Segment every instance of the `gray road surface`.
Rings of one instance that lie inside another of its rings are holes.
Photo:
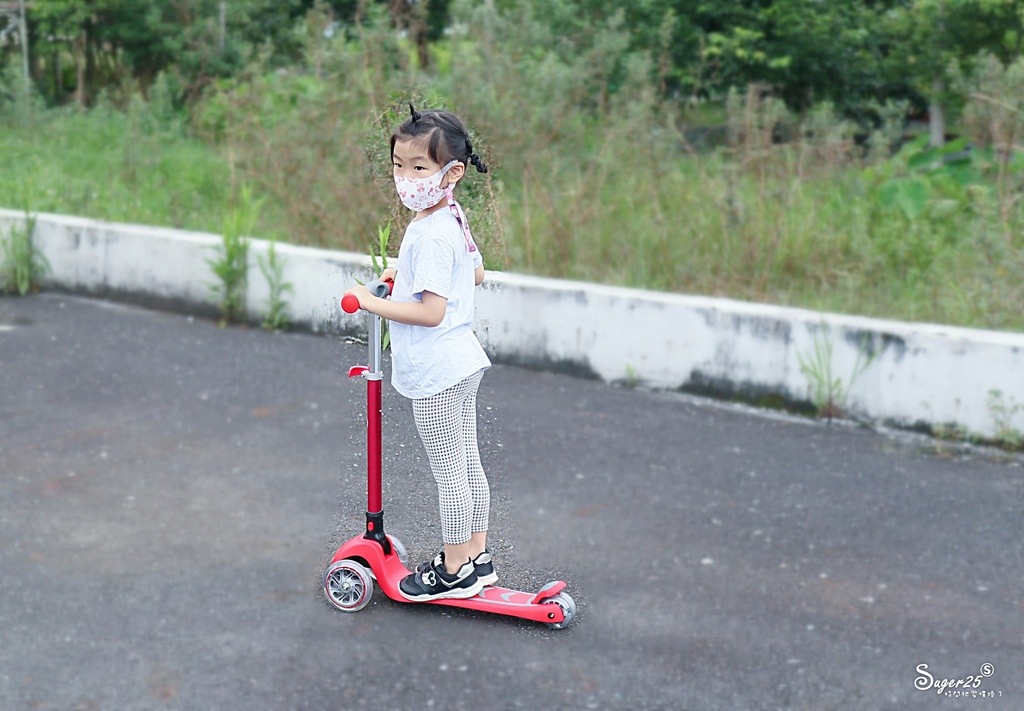
[[[564,631],[488,615],[390,602],[378,591],[367,609],[350,615],[327,606],[319,586],[325,564],[340,541],[360,532],[364,507],[364,385],[345,379],[346,366],[364,360],[364,348],[337,338],[220,328],[209,321],[54,295],[0,301],[0,709],[70,711],[416,709],[923,710],[1024,708],[1024,561],[1022,555],[1024,468],[985,452],[957,453],[860,429],[774,417],[676,395],[648,393],[498,365],[486,377],[480,395],[481,446],[494,491],[493,548],[505,583],[532,589],[555,577],[565,579],[581,610],[573,625]],[[434,491],[406,401],[385,387],[386,508],[390,530],[404,540],[416,561],[428,557],[439,542]],[[962,679],[959,697],[915,688],[928,682],[920,664],[936,679]]]

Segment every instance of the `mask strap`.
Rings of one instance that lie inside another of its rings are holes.
[[[454,185],[450,184],[444,188],[445,194],[450,211],[462,228],[468,252],[472,253],[478,251],[473,239],[465,213],[459,202],[453,197]]]

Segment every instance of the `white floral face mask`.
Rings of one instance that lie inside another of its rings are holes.
[[[445,190],[439,186],[444,176],[458,161],[453,160],[436,173],[424,178],[411,178],[395,176],[394,179],[397,192],[402,202],[408,209],[418,212],[428,209],[436,205],[445,195]]]

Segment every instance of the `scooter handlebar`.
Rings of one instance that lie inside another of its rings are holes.
[[[341,301],[341,306],[344,311],[349,314],[354,313],[359,310],[360,306],[358,298],[355,295],[349,294],[343,297]]]
[[[393,280],[386,281],[376,280],[369,282],[366,286],[370,293],[380,298],[385,298],[390,295],[393,287]],[[343,297],[341,301],[341,307],[347,313],[354,313],[359,310],[360,306],[358,298],[352,294],[348,294]]]

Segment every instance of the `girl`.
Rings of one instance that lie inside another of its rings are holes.
[[[393,388],[413,401],[414,418],[438,488],[444,550],[400,582],[400,592],[411,601],[472,597],[497,580],[486,543],[490,497],[489,486],[479,458],[476,431],[476,394],[484,372],[491,364],[471,329],[474,312],[474,287],[484,280],[484,266],[462,209],[452,192],[471,164],[485,174],[488,168],[474,152],[464,124],[456,115],[440,110],[416,111],[410,103],[411,115],[390,138],[395,185],[403,204],[415,213],[400,246],[397,270],[387,269],[380,277],[395,279],[390,301],[373,296],[360,285],[347,291],[357,297],[362,308],[390,320]]]

